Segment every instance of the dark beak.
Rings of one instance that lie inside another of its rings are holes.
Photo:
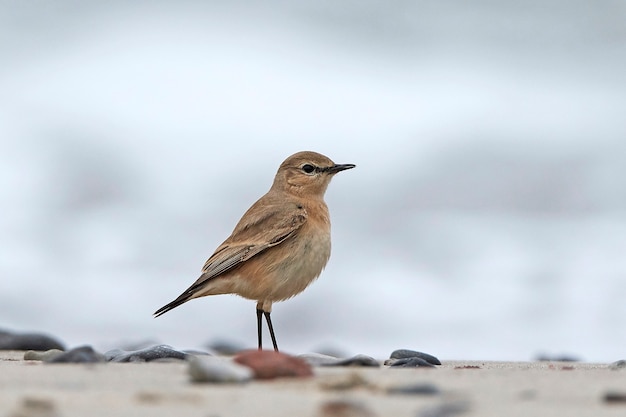
[[[327,172],[331,174],[335,174],[341,171],[353,168],[357,166],[353,164],[335,164],[327,169]]]

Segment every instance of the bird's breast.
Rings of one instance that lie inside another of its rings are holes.
[[[276,271],[272,274],[274,282],[272,294],[273,302],[290,298],[304,290],[309,284],[319,276],[329,259],[331,250],[330,229],[328,225],[317,225],[308,223],[290,241],[284,242],[285,256],[281,262],[277,263]]]

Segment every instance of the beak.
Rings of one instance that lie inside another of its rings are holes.
[[[327,172],[332,175],[342,171],[356,167],[356,165],[352,164],[335,164],[327,169]]]

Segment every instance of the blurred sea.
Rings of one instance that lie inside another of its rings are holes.
[[[327,347],[384,358],[395,348],[418,349],[446,359],[530,360],[540,353],[573,355],[588,361],[613,361],[626,356],[626,6],[620,1],[569,2],[357,1],[107,2],[62,0],[0,3],[0,328],[46,331],[73,345],[88,343],[102,349],[150,339],[182,348],[200,347],[209,340],[230,340],[252,347],[256,344],[254,302],[228,295],[195,300],[155,320],[150,315],[193,282],[207,257],[226,238],[245,210],[269,188],[278,164],[298,150],[313,150],[358,167],[335,178],[326,196],[333,220],[333,256],[322,277],[300,296],[274,306],[273,320],[282,350],[298,353]]]

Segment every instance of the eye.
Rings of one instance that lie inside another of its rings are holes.
[[[310,174],[314,172],[316,168],[312,165],[310,164],[306,164],[302,166],[302,169],[305,173]]]

